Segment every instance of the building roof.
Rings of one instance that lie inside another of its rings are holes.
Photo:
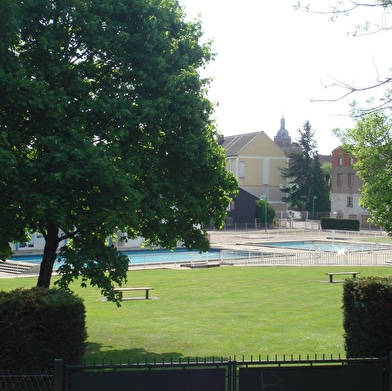
[[[264,132],[258,132],[228,136],[223,137],[218,143],[225,149],[227,156],[231,156],[236,155],[246,146],[258,136]]]

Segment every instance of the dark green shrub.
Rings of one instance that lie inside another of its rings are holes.
[[[258,200],[256,200],[256,218],[258,218],[260,222],[261,226],[265,226],[265,211],[267,211],[267,226],[271,225],[274,219],[276,212],[275,208],[266,200],[262,199]]]
[[[0,369],[9,369],[22,370],[53,368],[55,358],[62,358],[70,362],[77,362],[81,360],[85,352],[87,336],[85,322],[85,308],[82,300],[71,293],[61,289],[31,288],[33,289],[19,289],[9,292],[0,292]]]
[[[355,231],[359,231],[360,229],[360,221],[355,219],[342,219],[330,218],[322,217],[321,220],[321,228],[325,230],[340,230]]]
[[[353,279],[346,280],[343,290],[343,323],[345,334],[345,347],[347,355],[351,357],[366,356],[385,354],[392,350],[392,278],[370,277],[365,278]]]

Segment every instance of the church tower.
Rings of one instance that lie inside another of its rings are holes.
[[[298,144],[294,143],[291,142],[291,138],[289,134],[289,133],[285,127],[285,120],[284,116],[282,116],[281,121],[281,126],[276,135],[274,138],[274,142],[282,149],[284,153],[288,156],[293,152],[299,152],[302,150],[301,149]]]
[[[276,135],[274,138],[274,142],[282,149],[289,148],[291,147],[291,137],[289,136],[289,132],[286,130],[285,125],[285,120],[284,116],[282,116],[281,121],[281,126]]]

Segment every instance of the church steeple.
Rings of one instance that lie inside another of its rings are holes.
[[[285,125],[285,120],[284,116],[282,116],[281,121],[281,126],[276,135],[274,138],[274,142],[286,153],[290,149],[291,145],[291,138],[288,131],[286,130]]]
[[[288,131],[285,128],[285,120],[284,116],[282,116],[281,121],[281,126],[278,132],[277,133],[276,138],[290,138]]]

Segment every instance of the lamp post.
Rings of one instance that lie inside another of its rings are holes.
[[[314,220],[314,212],[315,206],[314,208],[315,200],[316,198],[317,200],[317,196],[315,195],[314,194],[312,201],[312,220]]]
[[[286,186],[286,190],[287,189],[288,189],[290,200],[290,209],[292,209],[292,196],[293,188],[298,189],[299,189],[300,186],[296,183],[291,183]],[[279,185],[279,186],[281,190],[284,189],[285,189],[285,186],[282,184]]]
[[[259,197],[261,198],[259,199],[264,200],[264,207],[265,205],[264,214],[265,228],[265,232],[267,232],[267,199],[266,195],[263,194],[263,195]]]

